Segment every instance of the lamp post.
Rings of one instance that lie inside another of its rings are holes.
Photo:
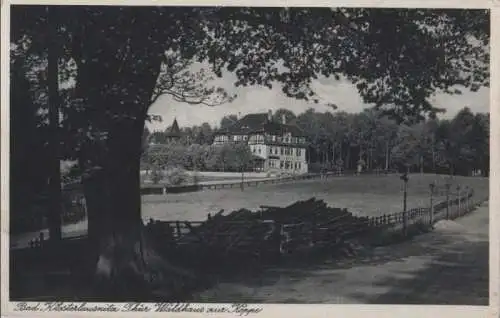
[[[449,219],[450,201],[450,191],[451,185],[450,183],[446,183],[445,185],[446,191],[446,217],[447,221]]]
[[[408,222],[407,209],[407,184],[409,180],[408,174],[406,173],[405,173],[399,178],[404,181],[403,196],[403,228],[404,234],[406,237],[407,233]]]
[[[429,183],[430,193],[430,224],[432,227],[434,220],[434,210],[433,197],[435,186],[434,182],[433,184],[432,182],[430,185]]]

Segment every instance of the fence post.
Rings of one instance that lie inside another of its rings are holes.
[[[178,221],[176,221],[176,228],[177,238],[180,238],[181,237],[181,233],[180,222]]]
[[[451,185],[450,183],[446,183],[445,185],[446,193],[446,217],[447,221],[449,219],[450,203],[450,189]]]
[[[404,236],[407,236],[408,218],[407,211],[407,184],[409,179],[407,173],[404,173],[400,178],[403,180],[404,184],[403,203],[403,232]]]
[[[285,252],[285,239],[286,241],[284,230],[284,226],[283,224],[279,224],[279,243],[280,241],[279,248],[279,252],[280,254],[284,254]]]
[[[40,248],[43,244],[44,246],[45,241],[44,234],[45,233],[41,232],[40,231],[39,236]],[[50,235],[49,238],[50,240]]]
[[[464,215],[468,213],[466,212],[469,212],[469,188],[468,186],[464,186],[464,203],[463,207],[464,213],[463,213]]]
[[[461,203],[460,190],[461,188],[459,184],[457,187],[457,196],[458,200],[457,211],[457,217],[460,217],[461,215]]]
[[[430,221],[429,221],[431,226],[433,225],[434,221],[434,210],[433,197],[435,186],[434,182],[429,185],[430,191],[430,207],[429,212],[430,210]]]

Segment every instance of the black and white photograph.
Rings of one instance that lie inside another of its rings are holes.
[[[8,228],[8,249],[2,271],[8,272],[8,301],[17,303],[18,311],[38,310],[71,311],[80,303],[97,303],[185,304],[179,311],[195,313],[201,304],[231,304],[219,313],[253,314],[250,304],[342,304],[490,306],[490,298],[490,12],[489,8],[292,7],[133,5],[95,5],[8,4],[8,63],[1,68],[9,104],[2,103],[2,116],[7,115],[9,137],[1,141],[8,154],[8,185],[8,210],[1,213]]]

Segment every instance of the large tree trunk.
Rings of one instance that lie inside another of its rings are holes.
[[[88,210],[88,231],[89,243],[87,253],[88,267],[96,283],[95,290],[105,301],[140,301],[153,300],[153,279],[161,284],[168,278],[168,272],[180,276],[189,274],[171,266],[156,253],[152,243],[145,235],[141,215],[140,178],[140,159],[143,133],[148,106],[161,64],[160,55],[142,48],[130,40],[132,53],[126,61],[117,60],[115,54],[103,54],[90,38],[90,43],[82,43],[83,50],[88,49],[87,45],[96,51],[85,51],[84,59],[88,62],[79,64],[76,92],[84,102],[86,121],[92,127],[86,126],[93,138],[87,140],[81,154],[85,172],[83,183]]]
[[[47,216],[49,231],[49,237],[50,241],[55,242],[60,241],[62,236],[61,229],[61,206],[62,198],[59,147],[59,93],[58,70],[58,41],[56,37],[56,30],[57,24],[55,19],[57,16],[53,8],[47,9],[48,17],[48,31],[51,37],[50,38],[48,49],[48,84],[49,106],[49,124],[51,133],[49,142],[51,158],[50,163],[49,194],[49,198],[50,202]]]

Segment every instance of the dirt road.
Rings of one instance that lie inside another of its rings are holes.
[[[377,248],[366,252],[353,259],[299,267],[277,268],[268,269],[263,273],[258,275],[254,273],[235,279],[220,282],[212,288],[195,295],[195,301],[216,302],[310,303],[379,304],[417,304],[488,305],[488,280],[489,276],[488,255],[488,205],[484,204],[475,211],[455,221],[440,221],[433,232],[421,235],[409,241],[395,245]]]

